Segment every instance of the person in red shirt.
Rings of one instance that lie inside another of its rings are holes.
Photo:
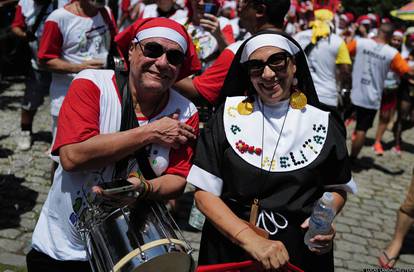
[[[210,67],[205,70],[202,74],[193,78],[186,78],[176,83],[175,88],[179,90],[183,95],[190,99],[200,99],[205,100],[211,104],[217,104],[220,96],[220,91],[224,83],[228,71],[235,55],[242,42],[240,41],[228,46],[220,55]],[[290,0],[272,1],[248,0],[244,0],[239,2],[239,10],[240,24],[248,31],[253,34],[265,30],[283,30],[284,18],[290,7]]]

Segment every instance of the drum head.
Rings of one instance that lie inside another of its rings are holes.
[[[191,255],[179,252],[173,252],[171,253],[165,254],[151,259],[135,268],[130,272],[172,272],[170,271],[179,272],[192,272],[194,269],[194,264]]]

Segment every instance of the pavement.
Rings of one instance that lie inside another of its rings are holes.
[[[34,134],[34,142],[32,148],[27,151],[16,150],[16,144],[12,133],[19,128],[20,118],[20,103],[23,95],[24,83],[13,81],[8,83],[4,82],[0,84],[0,243],[0,271],[25,271],[25,254],[30,250],[31,236],[41,209],[50,187],[50,168],[51,162],[46,154],[51,140],[50,128],[51,120],[49,112],[49,100],[47,99],[36,115],[33,128]],[[350,195],[344,209],[336,219],[337,234],[335,240],[335,271],[381,271],[369,269],[377,267],[377,257],[391,239],[394,229],[397,211],[405,196],[411,177],[414,164],[414,130],[406,131],[403,135],[404,142],[402,156],[396,156],[391,152],[392,142],[392,135],[388,130],[384,137],[386,153],[381,157],[375,156],[371,148],[375,131],[371,129],[368,134],[368,140],[361,153],[360,157],[364,166],[352,175],[358,185],[358,194]],[[406,268],[406,271],[414,271],[414,229],[412,228],[405,240],[397,268]],[[185,230],[184,234],[195,250],[194,255],[196,260],[199,246],[200,233]],[[348,129],[348,135],[353,130],[353,124]]]

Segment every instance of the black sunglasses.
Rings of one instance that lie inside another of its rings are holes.
[[[168,61],[170,64],[176,66],[182,64],[184,61],[185,57],[184,53],[179,50],[172,49],[170,50],[166,50],[163,46],[156,42],[149,42],[145,44],[144,43],[143,47],[139,41],[136,43],[138,43],[145,57],[153,58],[157,58],[161,56],[165,53]]]
[[[273,71],[276,73],[282,73],[286,72],[287,67],[288,63],[288,59],[291,57],[288,53],[284,52],[277,52],[279,53],[275,53],[268,57],[268,58],[265,63],[264,61],[255,59],[246,61],[244,65],[248,72],[250,76],[258,76],[262,75],[265,67],[267,66]]]

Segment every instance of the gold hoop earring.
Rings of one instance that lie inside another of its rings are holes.
[[[247,98],[238,104],[237,109],[238,113],[241,115],[250,115],[254,110],[254,101],[251,101],[251,99]]]
[[[306,95],[297,88],[298,81],[297,78],[294,78],[292,83],[294,91],[293,92],[290,97],[290,105],[293,109],[297,109],[302,110],[307,104],[307,99]]]

